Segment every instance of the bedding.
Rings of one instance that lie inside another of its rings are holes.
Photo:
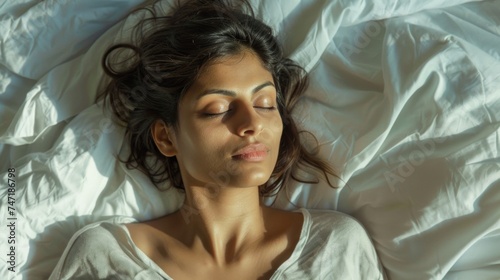
[[[500,20],[500,1],[334,0],[290,0],[274,1],[252,0],[257,16],[274,28],[287,53],[310,73],[310,85],[293,116],[299,124],[316,135],[319,145],[316,151],[337,169],[340,179],[333,178],[338,188],[332,189],[323,181],[316,185],[293,183],[273,201],[275,207],[292,210],[297,207],[338,210],[354,217],[363,224],[390,279],[500,279],[500,271]],[[99,62],[109,44],[128,41],[131,29],[144,12],[129,13],[136,8],[151,4],[143,0],[117,1],[22,0],[0,2],[0,219],[0,273],[3,279],[47,279],[74,233],[90,223],[128,218],[147,220],[175,211],[182,202],[183,194],[173,189],[157,190],[141,172],[127,169],[116,157],[127,155],[128,147],[123,140],[124,130],[112,121],[110,113],[94,100],[105,81]],[[160,3],[168,12],[170,0]]]

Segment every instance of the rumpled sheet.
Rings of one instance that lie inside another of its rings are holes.
[[[336,209],[356,217],[367,229],[390,279],[498,279],[500,275],[500,120],[500,1],[477,1],[293,0],[272,1],[252,0],[256,14],[275,29],[288,54],[310,72],[311,84],[293,115],[299,123],[318,137],[320,156],[334,165],[339,172],[338,189],[332,189],[322,180],[319,185],[293,184],[276,200],[275,207],[292,209],[294,205],[310,208]],[[127,15],[135,8],[147,4],[140,0],[119,1],[21,0],[0,3],[0,206],[1,228],[0,274],[12,279],[47,279],[73,232],[91,222],[128,216],[141,220],[150,219],[177,210],[184,196],[175,190],[157,191],[140,171],[126,169],[115,157],[128,154],[128,146],[123,141],[123,130],[112,122],[109,113],[92,102],[103,81],[100,59],[106,47],[113,43],[127,41],[130,29],[142,14]],[[16,181],[15,204],[16,273],[8,271],[8,206],[7,177],[9,168],[15,168]]]

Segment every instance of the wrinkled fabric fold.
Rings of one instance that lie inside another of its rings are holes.
[[[319,156],[335,167],[341,179],[330,178],[339,188],[332,190],[322,178],[317,185],[293,183],[276,198],[275,207],[290,209],[296,207],[334,209],[353,215],[366,227],[390,279],[489,279],[500,273],[498,247],[500,188],[500,23],[500,1],[362,1],[307,0],[281,1],[252,0],[257,15],[274,28],[278,37],[284,44],[284,52],[302,65],[310,72],[310,85],[293,114],[300,127],[317,135]],[[87,224],[118,216],[126,216],[141,220],[151,219],[176,210],[183,202],[183,194],[174,190],[158,191],[140,171],[127,169],[116,157],[127,157],[129,148],[124,138],[124,129],[113,122],[108,110],[93,101],[105,82],[99,59],[110,44],[129,40],[130,30],[141,16],[141,12],[127,16],[132,9],[143,5],[144,1],[23,1],[0,3],[0,135],[1,177],[6,179],[8,168],[15,168],[16,179],[17,239],[17,272],[21,279],[46,279],[73,233]],[[3,206],[9,194],[1,181],[0,200]],[[7,217],[7,207],[0,207],[0,216]],[[0,261],[6,263],[6,254],[0,254]],[[2,265],[0,275],[9,275]],[[5,248],[5,239],[0,239],[0,247]]]

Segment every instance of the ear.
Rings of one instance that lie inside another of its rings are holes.
[[[176,155],[177,151],[174,139],[175,135],[173,129],[165,124],[163,121],[158,119],[153,124],[151,128],[151,134],[156,145],[160,152],[167,157],[171,157]]]

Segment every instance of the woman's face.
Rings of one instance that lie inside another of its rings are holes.
[[[157,145],[166,156],[176,156],[185,186],[234,187],[255,187],[267,182],[276,164],[283,125],[277,106],[276,91],[271,73],[263,67],[259,58],[249,50],[240,54],[224,58],[206,66],[199,77],[186,93],[179,104],[179,125],[177,130],[166,128],[161,122],[157,122],[153,130]],[[162,138],[167,148],[162,149]]]

